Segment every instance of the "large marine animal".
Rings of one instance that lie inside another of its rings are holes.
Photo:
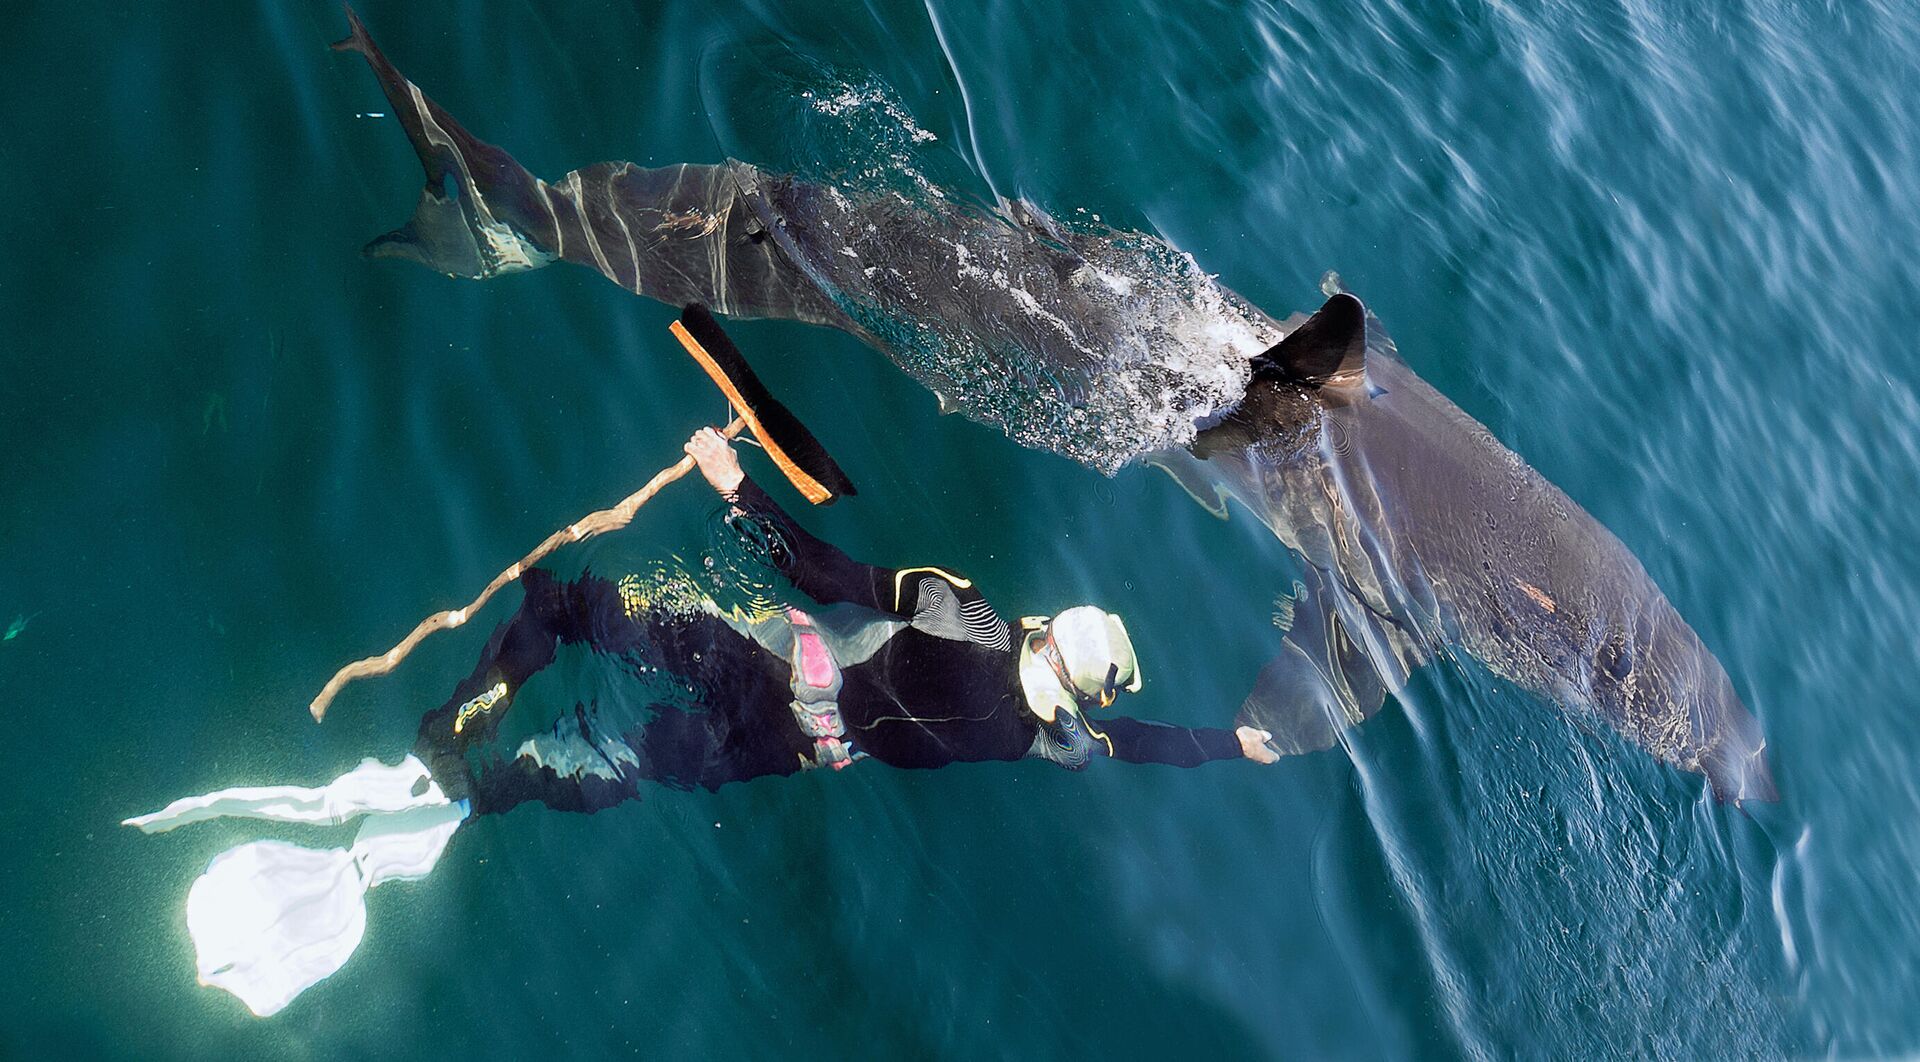
[[[953,408],[999,427],[1019,443],[1062,453],[1108,473],[1141,458],[1168,470],[1194,497],[1223,515],[1231,498],[1265,522],[1305,563],[1280,655],[1263,670],[1239,715],[1272,731],[1282,753],[1328,748],[1446,646],[1457,647],[1525,690],[1608,724],[1664,762],[1704,775],[1720,801],[1776,800],[1760,731],[1722,668],[1620,540],[1406,366],[1360,300],[1338,291],[1313,315],[1276,320],[1225,288],[1163,240],[1080,217],[1065,222],[1024,201],[971,202],[915,175],[904,190],[772,174],[745,162],[648,168],[627,162],[597,163],[545,182],[469,132],[393,67],[350,9],[351,35],[334,47],[364,55],[426,172],[412,220],[366,245],[369,256],[407,258],[454,277],[485,279],[565,261],[593,268],[627,290],[671,304],[704,303],[725,316],[795,320],[841,328],[877,346]]]

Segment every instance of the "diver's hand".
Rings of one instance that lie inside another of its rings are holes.
[[[1271,764],[1278,761],[1281,756],[1267,744],[1272,738],[1271,732],[1248,726],[1239,726],[1235,732],[1240,744],[1243,756],[1258,763]]]
[[[729,440],[713,427],[705,427],[694,433],[684,447],[685,452],[693,457],[703,476],[715,490],[723,495],[731,494],[738,489],[744,477],[744,472]]]

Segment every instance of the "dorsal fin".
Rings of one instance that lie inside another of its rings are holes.
[[[1334,295],[1317,311],[1296,329],[1253,360],[1254,377],[1275,377],[1306,385],[1321,386],[1333,381],[1343,382],[1351,376],[1356,383],[1365,366],[1366,336],[1366,311],[1360,299],[1343,292]]]

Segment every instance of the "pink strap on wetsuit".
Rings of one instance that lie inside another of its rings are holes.
[[[824,643],[816,633],[809,629],[813,624],[810,616],[796,608],[788,608],[789,617],[795,629],[795,635],[799,646],[797,671],[800,681],[816,689],[827,689],[833,685],[837,672],[836,666]]]
[[[812,618],[799,609],[790,606],[785,610],[795,638],[794,672],[791,684],[795,697],[791,705],[802,732],[814,740],[815,754],[814,766],[829,766],[836,770],[842,769],[865,754],[854,751],[844,739],[845,725],[837,703],[840,681],[839,669],[824,641],[814,629]]]

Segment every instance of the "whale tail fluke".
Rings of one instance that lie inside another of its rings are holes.
[[[332,43],[330,47],[335,51],[352,51],[372,59],[380,54],[378,49],[367,32],[363,23],[350,5],[345,5],[344,9],[349,22],[349,36]]]
[[[834,326],[871,338],[783,247],[772,225],[790,206],[806,211],[821,192],[805,181],[764,174],[744,163],[641,166],[628,162],[595,162],[546,182],[534,177],[508,153],[475,137],[394,67],[349,7],[350,33],[334,50],[359,54],[368,63],[421,163],[425,181],[410,222],[369,242],[362,251],[369,257],[407,259],[454,277],[481,279],[533,269],[561,260],[594,269],[633,293],[678,306],[700,302],[721,316],[793,319]]]
[[[370,257],[406,258],[452,276],[477,279],[536,268],[553,261],[559,241],[545,186],[503,150],[476,138],[404,76],[386,58],[351,7],[346,8],[351,34],[332,45],[333,50],[356,53],[365,58],[425,170],[425,183],[412,218],[406,225],[375,238],[362,249]]]

